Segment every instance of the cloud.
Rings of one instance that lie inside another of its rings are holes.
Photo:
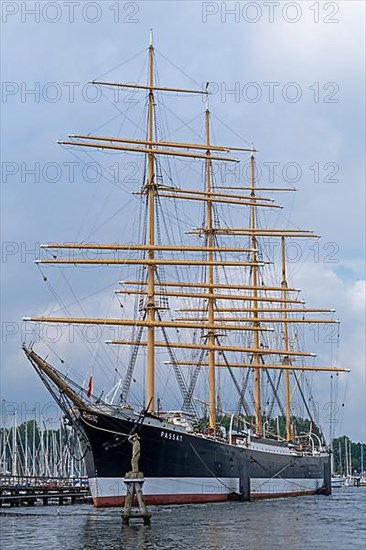
[[[364,58],[364,51],[361,45],[364,41],[365,2],[353,1],[334,3],[319,2],[313,5],[307,2],[298,2],[299,21],[291,24],[284,18],[285,2],[276,9],[282,13],[282,17],[276,17],[273,24],[261,25],[256,25],[256,35],[253,35],[253,49],[255,49],[257,63],[263,63],[271,66],[274,73],[286,76],[290,74],[304,78],[307,74],[312,78],[317,77],[324,81],[339,73],[338,69],[340,64],[344,67],[343,81],[348,73],[358,78],[363,78],[358,69],[358,65]],[[288,18],[295,18],[295,10],[289,10]]]
[[[350,403],[343,426],[352,437],[365,437],[360,422],[364,408],[364,313],[362,308],[364,268],[364,184],[363,179],[364,147],[362,83],[364,79],[363,18],[364,2],[339,2],[338,23],[324,24],[324,17],[331,14],[326,2],[300,3],[304,15],[298,23],[291,24],[278,17],[271,24],[263,18],[255,25],[229,17],[223,22],[220,12],[202,23],[202,2],[143,2],[139,5],[138,24],[114,24],[107,18],[114,14],[107,8],[98,24],[88,24],[79,18],[72,24],[63,19],[59,24],[24,24],[15,16],[3,28],[3,44],[7,57],[3,65],[3,79],[32,87],[36,83],[79,81],[79,90],[90,79],[117,65],[127,58],[147,47],[149,26],[154,26],[157,48],[198,82],[209,80],[230,89],[238,82],[241,94],[239,99],[217,92],[210,100],[210,110],[236,132],[213,121],[215,141],[243,145],[240,135],[248,142],[255,141],[260,149],[259,159],[281,162],[275,182],[281,186],[283,165],[290,161],[298,161],[303,171],[298,198],[294,200],[281,196],[279,201],[292,209],[291,221],[320,231],[326,241],[337,240],[339,264],[330,265],[323,262],[326,250],[320,249],[321,262],[306,262],[301,269],[292,269],[295,285],[304,287],[306,297],[313,306],[335,307],[341,320],[340,364],[353,367],[349,382]],[[22,180],[20,172],[2,186],[2,223],[6,230],[5,240],[32,247],[34,243],[57,239],[64,241],[91,235],[93,239],[107,242],[135,240],[136,230],[129,216],[136,204],[127,202],[126,194],[104,180],[95,185],[80,178],[71,184],[64,175],[58,182]],[[67,101],[64,94],[60,102],[34,101],[29,95],[24,102],[19,94],[8,98],[3,126],[4,137],[2,148],[4,161],[27,162],[27,167],[52,160],[60,163],[76,160],[55,144],[56,139],[73,131],[88,131],[104,123],[115,111],[106,100],[89,104],[79,94],[76,103]],[[19,323],[23,315],[47,312],[58,305],[45,288],[30,255],[22,258],[21,251],[3,261],[3,320]],[[41,396],[39,380],[32,376],[19,349],[22,341],[20,332],[2,346],[2,388],[4,397],[27,399]],[[86,296],[110,284],[104,295],[110,296],[120,274],[103,276],[101,270],[81,271],[73,283],[77,296]],[[200,114],[193,126],[201,136],[204,104],[198,98],[173,98],[174,111],[184,121],[169,120],[173,129]],[[64,337],[57,351],[86,374],[92,358],[84,345],[70,346]],[[146,62],[142,57],[113,71],[116,80],[145,78]],[[163,85],[193,85],[179,71],[157,55]],[[84,303],[87,313],[117,315],[121,312],[112,305],[110,310],[101,295]],[[243,85],[253,80],[262,86],[262,98],[253,104],[243,98]],[[301,101],[294,103],[284,100],[282,93],[284,85],[295,80],[302,88]],[[323,168],[327,162],[337,162],[340,167],[337,183],[328,184],[323,181],[327,173]],[[324,86],[328,81],[339,84],[338,103],[326,103]],[[61,277],[50,271],[49,279],[62,298],[72,302]],[[192,207],[187,214],[181,208],[177,215],[189,225],[199,219],[199,208]],[[280,84],[274,103],[268,101],[268,90],[262,83],[277,80]],[[198,173],[188,169],[180,174],[187,184],[198,185]],[[314,182],[313,162],[319,162],[320,182]],[[312,85],[319,81],[320,102],[315,102]],[[313,4],[319,6],[320,23],[314,23]],[[136,136],[136,128],[123,122],[123,130]],[[124,185],[124,190],[134,190],[141,182],[142,172],[136,185]],[[117,132],[124,118],[120,117],[111,130]],[[194,134],[185,127],[181,131],[187,139]],[[101,369],[100,384],[106,384],[107,377]],[[117,360],[117,352],[113,348],[109,362]],[[131,315],[130,306],[125,305],[125,315]],[[188,27],[191,31],[188,43],[185,34]],[[123,207],[111,220],[110,215]],[[167,207],[167,216],[175,216]],[[72,312],[81,314],[76,305]]]
[[[339,343],[329,344],[323,344],[321,349],[325,358],[332,359],[334,365],[352,370],[346,383],[344,377],[337,379],[337,399],[336,403],[337,409],[342,415],[335,426],[336,435],[340,435],[353,423],[353,431],[355,440],[365,440],[365,426],[363,421],[365,396],[366,372],[366,349],[365,336],[366,332],[365,301],[365,280],[361,279],[355,280],[349,277],[343,278],[338,272],[337,265],[313,262],[309,260],[296,267],[296,281],[304,290],[304,297],[307,301],[308,306],[330,307],[336,309],[335,318],[341,320]],[[329,386],[320,382],[324,392],[329,396]]]
[[[366,280],[359,280],[352,284],[351,288],[347,290],[347,295],[349,302],[350,306],[355,313],[361,316],[365,316],[366,308]]]

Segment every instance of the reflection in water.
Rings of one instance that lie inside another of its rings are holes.
[[[28,550],[32,548],[39,550],[51,549],[72,550],[178,550],[182,549],[197,550],[275,550],[279,549],[296,550],[304,548],[322,550],[358,550],[366,547],[365,514],[366,488],[344,488],[335,491],[331,497],[312,497],[292,498],[249,503],[228,503],[190,506],[150,507],[152,514],[152,526],[146,526],[136,523],[122,528],[120,509],[95,509],[87,505],[79,506],[21,508],[15,509],[3,508],[0,514],[1,533],[0,538],[1,549]]]

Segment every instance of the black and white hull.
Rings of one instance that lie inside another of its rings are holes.
[[[142,423],[138,424],[138,431],[141,441],[140,469],[145,477],[144,492],[147,504],[170,504],[218,502],[234,498],[245,500],[325,493],[330,494],[330,461],[328,452],[306,454],[293,450],[287,445],[281,445],[265,439],[240,440],[233,444],[190,432],[186,428],[152,417],[145,417]],[[123,505],[125,492],[124,475],[131,470],[131,446],[126,436],[137,427],[138,417],[132,414],[120,416],[101,412],[96,409],[92,412],[81,410],[78,421],[88,442],[85,458],[94,505],[99,507]]]

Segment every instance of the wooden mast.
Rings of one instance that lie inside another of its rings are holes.
[[[146,188],[148,207],[148,236],[147,243],[149,247],[148,254],[148,259],[152,262],[155,258],[155,253],[153,247],[155,243],[155,194],[156,192],[154,178],[154,153],[149,151],[148,156],[147,183]],[[155,342],[155,327],[150,325],[147,329],[147,355],[146,378],[146,403],[147,411],[154,412],[155,406],[155,350],[154,346]],[[152,31],[150,31],[150,41],[148,59],[148,84],[149,88],[148,99],[148,119],[147,138],[149,142],[153,141],[154,103],[154,94],[152,88],[154,84],[153,59],[153,54]],[[147,319],[150,324],[154,323],[155,319],[155,263],[149,263],[147,267]]]
[[[285,385],[285,407],[286,429],[286,438],[289,442],[293,437],[293,428],[291,420],[291,410],[290,375],[290,371],[287,367],[284,371]],[[288,291],[286,268],[286,257],[285,238],[283,235],[281,239],[282,273],[282,296],[284,300],[286,300]],[[285,302],[283,316],[283,340],[284,348],[287,352],[290,350],[288,324],[288,310]],[[289,355],[285,355],[283,360],[283,364],[287,366],[291,364]]]
[[[253,150],[250,161],[250,179],[252,203],[250,207],[251,249],[252,247],[251,259],[253,263],[251,270],[251,285],[253,286],[252,295],[253,301],[251,302],[253,321],[253,328],[259,329],[260,323],[257,319],[259,318],[258,297],[258,280],[257,259],[256,217],[255,182],[255,159]],[[261,400],[261,382],[260,357],[257,352],[253,352],[254,382],[255,417],[255,425],[256,433],[259,438],[262,434],[262,423]],[[258,350],[260,346],[258,330],[253,330],[253,339],[254,349]]]
[[[210,263],[207,267],[207,283],[209,286],[207,290],[208,314],[208,324],[212,325],[215,323],[214,310],[215,303],[214,290],[214,276],[213,253],[214,239],[213,216],[213,205],[211,199],[211,161],[206,158],[206,193],[207,199],[206,222],[207,246],[208,250],[207,257]],[[209,426],[211,430],[216,430],[216,391],[215,368],[215,350],[211,348],[215,345],[215,332],[212,328],[208,330],[207,343],[209,347],[208,352],[208,362],[209,414]],[[206,143],[208,148],[206,154],[210,157],[210,111],[206,102],[205,119]]]

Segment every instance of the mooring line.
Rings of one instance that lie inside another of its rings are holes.
[[[192,443],[190,443],[190,446],[202,463],[213,477],[219,481],[226,489],[230,490],[230,493],[234,493],[239,494],[238,491],[234,490],[218,478],[215,474],[205,462],[199,454],[194,447]]]

